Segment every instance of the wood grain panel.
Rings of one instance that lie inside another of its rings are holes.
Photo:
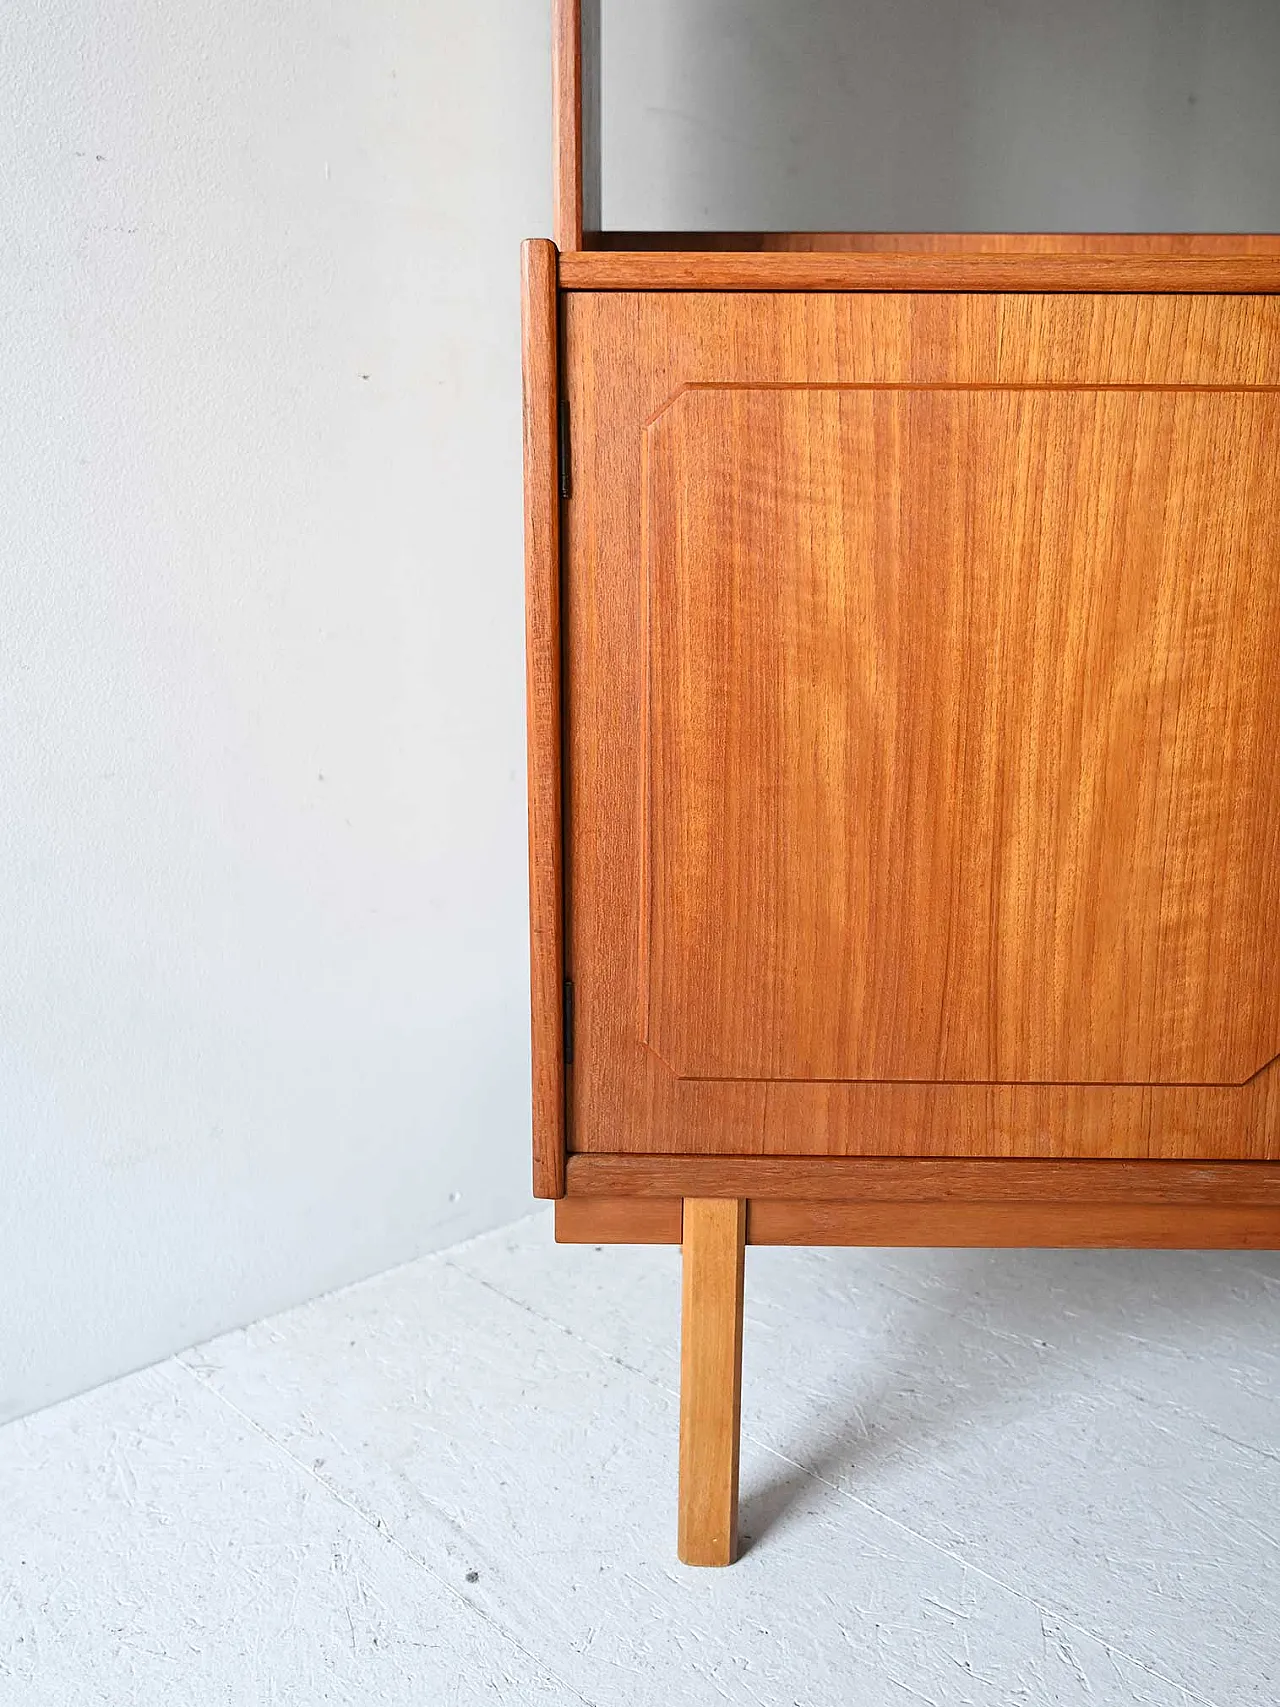
[[[1190,1249],[1280,1249],[1280,1209],[1263,1206],[1231,1208],[1177,1206],[1070,1204],[1042,1207],[1023,1204],[968,1205],[808,1203],[762,1200],[749,1204],[748,1242],[756,1245],[918,1247]]]
[[[559,1197],[564,1191],[565,1107],[563,1016],[563,883],[562,844],[560,536],[557,412],[557,302],[554,245],[544,240],[530,240],[522,248],[523,409],[526,605],[526,688],[527,710],[533,1163],[535,1196]]]
[[[574,437],[575,495],[565,512],[570,583],[567,607],[568,758],[573,788],[571,949],[577,984],[573,1144],[575,1150],[655,1154],[1137,1157],[1265,1159],[1280,1156],[1280,1080],[1268,1070],[1239,1088],[1201,1090],[1172,1086],[817,1083],[678,1079],[642,1041],[644,940],[645,677],[643,491],[644,427],[687,385],[1137,386],[1242,388],[1280,384],[1280,308],[1266,296],[604,294],[573,294],[562,300]]]
[[[875,254],[863,252],[627,252],[600,250],[562,255],[559,274],[561,288],[574,291],[805,291],[1223,293],[1280,291],[1280,256],[1268,254],[1212,256],[1195,255],[999,254]]]
[[[762,1198],[747,1203],[747,1243],[756,1245],[919,1246],[1011,1248],[1058,1247],[1183,1249],[1280,1249],[1280,1208],[1275,1205],[1232,1205],[1081,1202],[1053,1203],[796,1200]],[[574,1243],[681,1243],[681,1199],[570,1197],[556,1204],[557,1240]]]
[[[1280,393],[1219,390],[691,386],[647,426],[648,878],[646,1041],[679,1078],[1047,1083],[1242,1083],[1280,1052],[1280,914],[1278,716],[1272,636],[1280,630]]]
[[[581,1243],[680,1244],[682,1236],[682,1199],[678,1196],[670,1199],[610,1197],[575,1198],[565,1196],[555,1202],[555,1238],[557,1243]]]
[[[1280,1163],[1111,1162],[1106,1160],[1044,1161],[916,1158],[641,1156],[580,1154],[569,1157],[565,1203],[595,1196],[614,1204],[632,1197],[649,1201],[716,1196],[820,1201],[893,1202],[1064,1203],[1262,1205],[1280,1209]]]

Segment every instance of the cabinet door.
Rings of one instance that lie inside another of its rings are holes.
[[[1280,1156],[1280,671],[1280,310],[1269,297],[579,294],[564,299],[573,463],[565,569],[569,956],[577,1009],[569,1141],[581,1151]]]

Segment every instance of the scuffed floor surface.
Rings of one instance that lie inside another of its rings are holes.
[[[1280,1258],[1272,1254],[749,1251],[742,1488],[746,1556],[728,1572],[690,1572],[673,1558],[679,1255],[668,1249],[555,1249],[544,1214],[220,1340],[0,1431],[0,1703],[15,1707],[308,1707],[312,1703],[431,1707],[497,1702],[635,1707],[732,1702],[758,1707],[996,1706],[1275,1707],[1280,1700]]]

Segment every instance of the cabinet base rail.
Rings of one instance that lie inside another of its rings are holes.
[[[726,1566],[736,1558],[745,1246],[749,1244],[1119,1248],[1280,1249],[1280,1168],[1273,1164],[1042,1164],[1041,1190],[1058,1190],[1058,1198],[1015,1201],[881,1199],[854,1201],[715,1195],[692,1197],[568,1195],[555,1203],[558,1242],[680,1244],[683,1264],[677,1556],[688,1566]],[[1113,1180],[1116,1167],[1133,1169],[1128,1201],[1104,1197],[1066,1200],[1065,1189],[1098,1191]],[[1056,1179],[1062,1166],[1086,1172],[1083,1179]],[[985,1176],[962,1163],[971,1190]],[[1158,1201],[1136,1199],[1135,1191],[1150,1199],[1158,1186],[1165,1196]],[[1206,1199],[1214,1185],[1229,1201]],[[998,1162],[1002,1171],[1022,1165]],[[670,1169],[672,1158],[654,1158]]]
[[[1236,1162],[907,1158],[732,1157],[580,1154],[568,1158],[567,1195],[556,1202],[556,1237],[561,1243],[681,1243],[683,1202],[693,1198],[744,1199],[747,1244],[1113,1248],[1280,1249],[1280,1162]]]

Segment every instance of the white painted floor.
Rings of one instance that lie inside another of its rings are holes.
[[[1273,1254],[749,1251],[742,1496],[747,1555],[728,1572],[691,1572],[674,1562],[678,1256],[672,1249],[556,1249],[544,1214],[208,1345],[0,1431],[0,1700],[4,1707],[527,1704],[659,1707],[723,1701],[769,1707],[993,1704],[1275,1707],[1280,1700],[1280,1257]]]

